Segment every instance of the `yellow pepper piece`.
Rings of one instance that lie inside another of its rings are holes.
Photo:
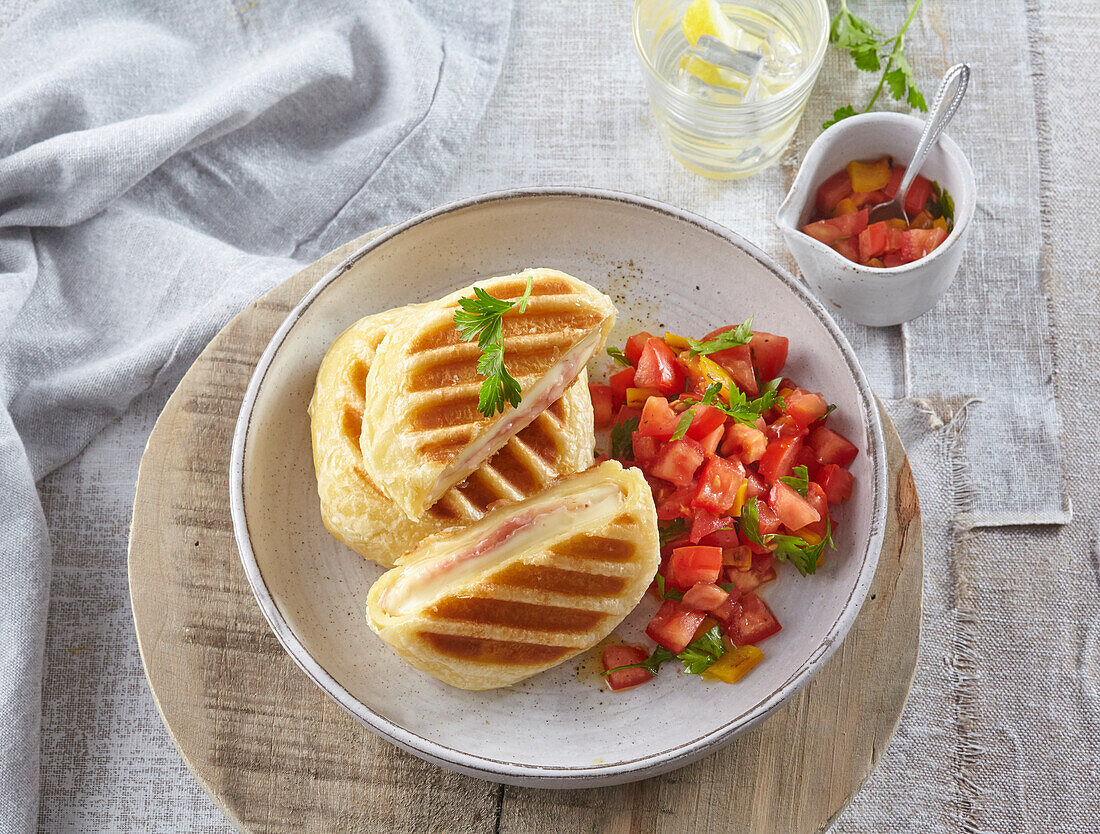
[[[690,341],[686,338],[672,333],[666,332],[664,336],[664,340],[668,346],[675,351],[686,350],[690,349]]]
[[[891,169],[889,157],[884,157],[874,162],[868,163],[853,161],[846,166],[852,182],[853,191],[863,193],[876,191],[884,189],[889,182]]]
[[[739,680],[764,658],[764,653],[755,646],[750,645],[739,647],[734,647],[701,674],[706,677],[716,679],[728,683],[733,683]]]
[[[747,495],[748,479],[743,479],[739,488],[736,494],[735,500],[729,512],[729,516],[738,517],[741,515],[742,509]]]
[[[714,627],[720,625],[718,620],[708,615],[700,624],[693,635],[692,640],[696,640],[704,635]]]
[[[847,214],[858,212],[858,208],[854,202],[854,201],[846,197],[839,202],[833,212],[832,217],[838,217]]]
[[[948,231],[948,227],[946,219],[943,217],[938,217],[933,222],[933,227]]]
[[[647,399],[651,396],[660,396],[659,392],[653,389],[641,388],[626,388],[626,403],[628,406],[640,408],[644,406]]]
[[[702,374],[709,383],[719,382],[722,386],[719,395],[724,402],[729,403],[729,393],[732,389],[733,383],[732,379],[726,371],[715,362],[706,356],[698,357],[700,370]]]
[[[903,231],[908,229],[908,224],[904,219],[898,218],[891,218],[885,222],[888,228],[895,228],[903,230]]]
[[[778,390],[777,394],[780,398],[784,398],[788,397],[793,393],[793,389],[785,387]]]

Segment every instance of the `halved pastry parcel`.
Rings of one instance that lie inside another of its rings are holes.
[[[534,287],[525,309],[506,312],[502,319],[504,364],[523,389],[519,405],[488,417],[479,411],[479,391],[483,378],[476,369],[482,351],[476,341],[462,341],[453,321],[459,299],[474,295],[470,286],[438,301],[413,307],[413,312],[395,324],[378,347],[366,381],[368,397],[362,422],[361,449],[365,471],[408,517],[418,520],[449,488],[462,481],[560,397],[605,342],[616,313],[608,297],[578,279],[552,269],[535,269],[509,276],[490,279],[476,285],[501,300],[516,301],[523,296],[529,276]]]
[[[460,484],[447,491],[418,521],[405,516],[365,472],[359,444],[365,403],[373,395],[365,385],[378,345],[396,322],[409,313],[411,308],[400,308],[361,319],[335,340],[322,361],[310,407],[312,442],[322,520],[327,528],[341,543],[386,567],[392,567],[396,559],[428,536],[448,527],[462,526],[482,518],[490,505],[500,500],[518,500],[539,492],[558,477],[583,470],[592,463],[594,442],[592,405],[584,370],[560,398]]]
[[[562,479],[534,498],[491,509],[483,519],[460,531],[437,534],[404,556],[372,586],[368,599],[368,621],[375,632],[412,666],[454,687],[477,690],[507,686],[556,665],[601,641],[637,605],[659,567],[659,541],[656,514],[648,485],[640,471],[610,462]]]

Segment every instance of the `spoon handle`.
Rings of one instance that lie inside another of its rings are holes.
[[[922,166],[929,152],[951,120],[960,105],[968,85],[970,76],[970,66],[964,62],[953,66],[946,73],[939,87],[912,159],[900,185],[895,199],[903,205],[909,188]],[[952,95],[947,95],[953,84],[957,85]]]

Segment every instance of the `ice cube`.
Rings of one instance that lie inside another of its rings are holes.
[[[767,76],[766,83],[769,88],[784,87],[792,83],[802,71],[802,53],[797,43],[779,29],[773,27],[764,38],[760,49],[763,60],[763,73]]]

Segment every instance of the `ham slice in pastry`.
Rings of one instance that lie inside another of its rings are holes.
[[[365,472],[359,444],[364,410],[370,395],[365,385],[378,345],[397,321],[410,312],[410,308],[401,308],[362,318],[335,340],[321,363],[310,408],[313,453],[323,523],[333,536],[360,554],[386,567],[424,538],[451,526],[463,526],[483,517],[489,506],[501,500],[518,500],[537,493],[560,476],[584,470],[593,460],[593,415],[586,374],[583,370],[561,397],[460,484],[450,489],[416,521],[402,513]]]
[[[461,482],[560,397],[605,342],[616,314],[609,298],[576,278],[550,269],[535,269],[509,276],[491,279],[476,284],[499,299],[515,301],[523,295],[529,275],[533,280],[533,290],[525,311],[504,313],[502,321],[504,363],[523,388],[520,405],[487,418],[478,409],[478,395],[483,378],[476,370],[481,351],[476,341],[463,342],[452,320],[460,298],[474,295],[471,286],[438,301],[415,306],[391,328],[378,346],[366,380],[367,397],[362,421],[361,448],[365,473],[409,518],[418,519],[451,487]]]
[[[425,540],[375,583],[368,596],[368,618],[371,628],[412,666],[454,687],[477,690],[507,686],[556,665],[597,644],[635,607],[656,574],[660,557],[656,514],[649,487],[640,471],[610,461],[578,474],[567,476],[533,498],[491,509],[485,517],[462,530],[445,532]]]

